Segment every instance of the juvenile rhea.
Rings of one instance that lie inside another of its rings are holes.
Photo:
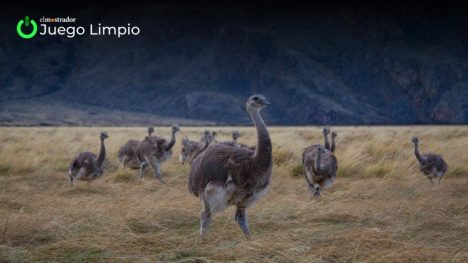
[[[326,147],[330,147],[327,136],[331,132],[326,127],[323,132],[325,143],[325,147],[318,145],[312,145],[304,150],[303,155],[302,162],[304,169],[305,178],[308,184],[309,190],[313,193],[315,197],[320,197],[320,191],[329,188],[335,180],[338,167],[338,162],[332,150]],[[332,136],[332,149],[335,149],[334,140]]]
[[[213,131],[213,132],[208,131],[210,130],[206,130],[205,129],[204,134],[200,140],[200,144],[201,142],[202,144],[206,141],[204,140],[208,140],[208,143],[211,144],[217,143],[216,136],[217,136],[217,132]]]
[[[146,169],[149,165],[153,169],[155,178],[159,179],[162,183],[166,183],[163,179],[161,174],[160,169],[161,164],[169,159],[172,155],[172,147],[175,145],[176,139],[175,135],[180,129],[178,124],[172,126],[171,131],[171,140],[169,141],[163,138],[156,136],[148,136],[141,142],[139,144],[136,149],[136,154],[138,159],[140,163],[140,178],[142,178]]]
[[[246,108],[253,121],[257,131],[257,146],[255,151],[242,147],[238,147],[231,143],[219,143],[209,147],[193,161],[189,175],[189,189],[192,194],[199,197],[202,207],[200,217],[200,234],[202,241],[210,224],[212,215],[223,210],[230,205],[236,206],[235,219],[239,225],[244,234],[247,239],[251,238],[250,232],[247,219],[246,209],[250,206],[264,194],[269,184],[272,170],[272,146],[269,134],[266,126],[260,114],[261,109],[270,103],[261,95],[253,95],[248,100],[246,104]]]
[[[199,142],[189,140],[186,136],[182,141],[182,145],[181,152],[179,157],[180,161],[183,165],[188,161],[191,164],[193,160],[194,159],[209,146],[210,142],[210,133],[205,131],[203,139]]]
[[[232,138],[234,143],[237,143],[237,140],[240,136],[240,134],[238,130],[234,130],[232,134]]]
[[[104,142],[105,139],[109,137],[106,131],[100,133],[100,140],[101,144],[98,158],[94,153],[89,152],[85,152],[81,153],[75,158],[71,162],[69,166],[69,173],[70,183],[73,187],[74,180],[78,180],[91,181],[99,177],[104,173],[102,167],[106,156],[106,152]]]
[[[414,149],[415,155],[420,164],[420,171],[425,174],[425,175],[430,181],[433,185],[433,179],[438,178],[438,184],[446,172],[448,168],[448,166],[444,160],[440,155],[430,153],[421,155],[419,151],[419,140],[415,135],[412,139],[412,143],[414,144]]]
[[[121,146],[118,152],[118,157],[119,163],[121,163],[123,167],[128,167],[132,169],[139,169],[141,163],[138,159],[136,153],[136,149],[138,146],[140,142],[137,140],[128,140],[125,144]],[[154,127],[149,127],[148,130],[148,136],[151,137],[154,131]]]
[[[238,130],[234,130],[232,134],[232,141],[222,142],[222,143],[230,145],[237,147],[241,147],[246,148],[250,150],[255,151],[255,146],[251,146],[243,144],[237,142],[237,140],[240,136],[240,134]]]

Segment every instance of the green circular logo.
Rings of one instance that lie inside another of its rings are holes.
[[[35,21],[31,19],[30,21],[29,16],[26,16],[24,20],[20,20],[17,25],[17,32],[19,36],[25,39],[29,39],[35,36],[37,32],[37,25]],[[27,27],[32,26],[32,30],[30,33],[26,34],[22,31],[22,28],[23,24]]]

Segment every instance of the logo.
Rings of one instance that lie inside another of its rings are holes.
[[[39,23],[34,20],[29,18],[29,16],[24,16],[26,17],[18,22],[16,28],[19,36],[24,39],[30,39],[38,35],[39,39],[44,36],[74,38],[77,36],[82,36],[87,35],[92,37],[96,36],[103,37],[114,37],[119,38],[123,37],[136,36],[140,34],[140,28],[129,23],[116,26],[99,23],[95,24],[90,23],[88,27],[76,23],[77,19],[73,17],[47,17],[43,16],[38,19]]]
[[[35,36],[37,32],[38,28],[38,27],[35,21],[31,19],[30,21],[29,16],[26,16],[24,20],[20,20],[17,25],[17,32],[19,36],[25,39],[29,39]],[[23,23],[25,27],[29,27],[32,26],[32,31],[29,33],[24,33],[22,29],[23,25]]]

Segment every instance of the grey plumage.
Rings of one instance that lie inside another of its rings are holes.
[[[138,146],[140,142],[137,140],[129,140],[123,145],[119,148],[118,153],[118,159],[120,163],[121,163],[123,167],[128,167],[132,169],[139,169],[141,163],[136,154],[136,149]],[[149,127],[147,131],[148,131],[148,136],[151,137],[154,131],[154,127]]]
[[[232,134],[232,138],[234,143],[237,143],[237,140],[240,136],[240,134],[238,130],[234,130]]]
[[[240,136],[240,135],[239,131],[235,130],[234,130],[232,134],[232,141],[222,142],[222,143],[235,147],[239,147],[248,149],[252,151],[255,151],[256,146],[251,146],[243,144],[237,142],[237,140]]]
[[[134,169],[138,169],[139,167],[140,162],[137,157],[136,154],[136,148],[137,148],[139,143],[141,143],[137,140],[129,140],[123,145],[119,148],[118,153],[118,159],[120,163],[121,163],[123,167],[128,167]]]
[[[135,151],[138,159],[140,163],[140,178],[142,178],[146,169],[149,165],[153,169],[155,178],[159,179],[163,183],[165,183],[161,175],[160,168],[161,164],[167,160],[172,156],[172,148],[176,141],[175,135],[180,129],[178,125],[173,125],[171,129],[171,140],[169,141],[161,137],[155,136],[148,136],[142,141],[138,145]]]
[[[305,178],[308,184],[309,190],[314,193],[315,198],[320,196],[320,190],[329,188],[335,180],[338,167],[338,162],[333,152],[335,148],[334,136],[332,132],[332,145],[329,144],[327,136],[330,132],[329,128],[324,128],[323,131],[325,146],[317,145],[313,145],[305,149],[303,153],[302,160]]]
[[[439,183],[444,175],[448,169],[448,166],[444,160],[440,155],[430,153],[421,155],[419,151],[419,142],[418,138],[414,136],[412,139],[412,143],[414,144],[414,149],[415,155],[420,165],[420,171],[425,174],[432,184],[434,178],[438,178]]]
[[[203,144],[205,140],[208,140],[208,144],[217,143],[216,138],[217,132],[213,131],[213,132],[208,131],[210,130],[206,130],[205,129],[204,134],[200,140],[200,144],[201,143]]]
[[[325,149],[330,149],[330,144],[328,139],[328,135],[330,132],[330,128],[323,128],[324,142]]]
[[[179,158],[181,163],[183,164],[187,161],[191,164],[193,160],[194,159],[209,146],[210,142],[209,133],[205,132],[204,135],[203,139],[199,142],[192,141],[187,138],[189,137],[185,137],[182,141],[182,145],[181,152]]]
[[[99,155],[97,156],[93,153],[89,152],[85,152],[81,153],[75,158],[71,162],[69,166],[69,172],[70,184],[73,185],[74,180],[78,180],[91,181],[99,177],[104,173],[102,168],[106,155],[106,151],[104,143],[104,140],[109,137],[107,132],[101,132],[100,137],[101,145]]]
[[[237,221],[246,238],[250,239],[250,233],[247,220],[246,209],[254,203],[261,195],[265,193],[270,181],[272,166],[272,147],[268,131],[260,114],[260,110],[269,103],[263,95],[253,95],[248,100],[246,104],[246,108],[256,127],[257,133],[257,146],[255,151],[245,148],[236,146],[232,143],[220,143],[210,146],[193,161],[189,175],[189,189],[192,194],[200,198],[202,204],[200,234],[203,240],[211,220],[211,215],[222,210],[231,205],[236,206],[235,220]]]
[[[154,127],[149,127],[148,130],[148,136],[152,136],[152,133],[154,133]]]
[[[335,139],[337,136],[337,134],[334,130],[331,134],[331,145],[330,149],[334,154],[335,150]]]

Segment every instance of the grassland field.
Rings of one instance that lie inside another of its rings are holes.
[[[331,127],[338,132],[336,153],[339,163],[338,177],[334,185],[317,199],[308,191],[300,163],[303,149],[309,145],[323,142],[320,127],[270,127],[274,162],[270,191],[248,211],[253,240],[246,241],[234,219],[234,207],[230,208],[214,217],[205,243],[199,243],[199,219],[200,205],[198,199],[190,195],[187,187],[188,165],[182,166],[178,161],[183,135],[198,141],[205,129],[217,131],[219,141],[230,140],[231,130],[238,129],[241,134],[239,142],[254,145],[256,141],[255,129],[251,127],[181,127],[172,158],[162,165],[162,174],[167,183],[163,185],[154,178],[150,169],[141,181],[138,177],[138,171],[118,168],[117,149],[129,139],[142,139],[146,134],[146,127],[50,127],[46,128],[0,127],[0,262],[468,262],[468,126],[403,126],[399,127]],[[111,137],[106,140],[107,156],[104,175],[91,183],[79,181],[71,188],[67,174],[69,161],[80,152],[87,150],[97,153],[99,149],[99,133],[105,129]],[[450,168],[440,184],[432,184],[419,172],[411,141],[412,135],[419,135],[421,153],[432,152],[442,154]],[[170,127],[156,127],[156,134],[169,138]]]

